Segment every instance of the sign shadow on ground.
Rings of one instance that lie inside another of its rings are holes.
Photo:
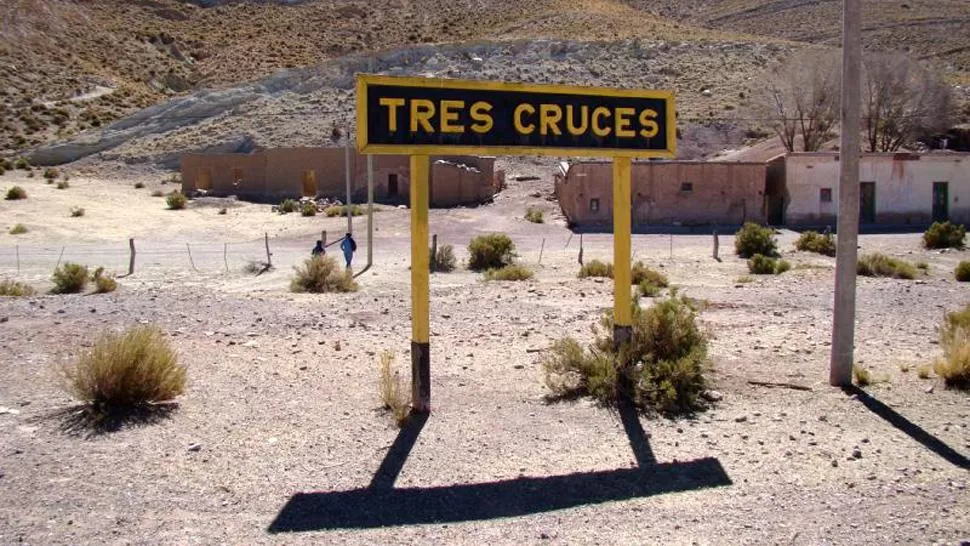
[[[400,432],[368,487],[347,491],[298,493],[291,497],[268,528],[269,533],[302,532],[335,529],[359,529],[406,525],[470,521],[521,516],[594,504],[730,485],[732,482],[717,458],[704,458],[686,462],[657,463],[634,408],[620,407],[620,417],[638,464],[636,468],[586,472],[544,477],[525,477],[491,482],[431,487],[397,488],[393,487],[428,418],[428,414],[412,414],[410,421]]]

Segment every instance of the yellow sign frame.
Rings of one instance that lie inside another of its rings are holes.
[[[360,153],[372,154],[427,155],[451,155],[462,154],[491,156],[504,155],[528,155],[633,158],[676,158],[676,111],[673,91],[634,89],[624,89],[559,85],[413,77],[404,77],[358,74],[356,84],[356,104],[357,146]],[[545,147],[438,145],[370,144],[368,140],[367,122],[368,116],[367,97],[367,86],[372,84],[418,88],[499,91],[524,93],[577,95],[584,96],[592,95],[627,98],[658,99],[666,102],[665,122],[666,130],[666,150],[644,150],[609,148],[565,148]]]

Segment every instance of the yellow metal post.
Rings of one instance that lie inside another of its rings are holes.
[[[429,228],[428,224],[429,192],[429,157],[425,155],[411,155],[410,160],[411,253],[412,332],[412,409],[417,412],[427,412],[430,406],[429,295],[429,252],[428,248]]]
[[[627,157],[614,157],[613,162],[613,206],[614,264],[614,342],[618,348],[630,339],[632,322],[631,275],[631,159]]]

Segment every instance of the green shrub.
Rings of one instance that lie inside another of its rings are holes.
[[[188,198],[181,192],[176,190],[168,195],[166,198],[166,204],[170,210],[178,210],[185,209],[188,202]]]
[[[779,260],[758,254],[756,254],[748,260],[748,268],[750,273],[758,275],[763,275],[780,274],[788,271],[791,267],[790,263],[785,260]]]
[[[454,253],[452,245],[444,245],[437,249],[436,253],[430,256],[430,267],[432,272],[452,272],[456,267],[457,262]]]
[[[410,410],[409,398],[408,393],[403,386],[400,376],[393,368],[394,353],[387,351],[381,354],[379,372],[379,393],[383,410],[390,412],[398,426],[403,427],[407,422]]]
[[[143,189],[145,186],[146,185],[142,182],[137,182],[134,184],[134,188],[137,189]]]
[[[29,161],[25,157],[20,157],[14,161],[14,169],[25,170],[30,170],[31,168]]]
[[[7,190],[6,196],[6,200],[21,200],[27,198],[27,193],[22,187],[18,186],[14,186]]]
[[[170,401],[184,392],[187,378],[186,368],[178,364],[177,355],[158,328],[153,326],[138,326],[121,333],[105,332],[96,339],[92,348],[81,355],[73,366],[64,369],[66,388],[68,392],[100,413],[110,414],[128,412],[153,403]]]
[[[82,291],[86,288],[89,278],[88,268],[78,264],[68,262],[57,268],[54,272],[51,279],[55,286],[52,292],[56,294],[63,294],[78,293]]]
[[[70,186],[69,182],[66,180],[61,180],[56,183],[56,188],[60,190],[68,189]]]
[[[317,215],[317,208],[315,204],[311,202],[304,202],[302,206],[301,213],[303,217],[311,217]]]
[[[295,268],[297,274],[291,282],[291,291],[300,293],[304,292],[317,293],[340,292],[354,292],[358,290],[358,286],[349,270],[345,270],[338,265],[336,260],[330,256],[316,256],[305,261],[303,266]]]
[[[292,199],[284,199],[278,206],[278,212],[281,214],[285,214],[292,213],[296,211],[298,207],[298,202]]]
[[[43,176],[45,179],[52,180],[58,178],[59,174],[58,169],[50,167],[44,169]]]
[[[595,277],[606,278],[613,278],[613,267],[611,263],[594,259],[583,264],[578,274],[579,278]]]
[[[917,271],[915,267],[911,264],[902,260],[890,257],[880,253],[868,253],[859,258],[857,266],[857,274],[862,276],[889,277],[903,279],[912,279],[916,277]]]
[[[328,207],[324,210],[326,216],[330,217],[347,216],[348,205],[336,205]],[[361,216],[365,213],[365,209],[358,205],[350,205],[351,216]]]
[[[951,248],[963,248],[966,232],[964,225],[957,225],[947,221],[942,223],[938,222],[934,222],[924,233],[923,240],[924,247],[928,249]]]
[[[14,297],[33,296],[36,292],[30,285],[16,281],[2,279],[0,282],[0,296]]]
[[[735,235],[735,251],[738,256],[744,258],[750,258],[756,254],[760,254],[767,257],[774,257],[778,255],[776,242],[774,238],[774,231],[770,228],[761,226],[751,222],[747,222],[743,226]]]
[[[28,232],[28,228],[22,224],[18,223],[10,229],[9,234],[14,235],[23,234]]]
[[[970,261],[961,261],[955,269],[955,277],[957,281],[962,282],[970,282]]]
[[[14,169],[13,163],[7,158],[0,157],[0,171],[8,171]]]
[[[536,207],[528,207],[525,215],[525,219],[530,222],[539,224],[544,223],[544,215],[543,211]]]
[[[511,264],[515,256],[515,245],[507,235],[499,233],[477,236],[470,241],[468,248],[470,257],[468,266],[470,270],[478,271],[503,267]]]
[[[642,411],[672,415],[690,413],[705,407],[701,396],[707,387],[707,341],[696,323],[696,312],[687,299],[675,294],[646,309],[634,307],[632,341],[619,352],[615,351],[612,336],[597,334],[594,343],[585,351],[577,341],[567,338],[556,342],[542,360],[546,384],[556,397],[590,396],[605,405],[613,405],[623,398],[631,400]],[[601,328],[607,332],[613,332],[612,316],[608,315],[601,320]]]
[[[642,281],[638,286],[638,293],[640,297],[654,297],[658,295],[663,291],[663,287],[654,284],[648,281]]]
[[[490,269],[485,272],[485,280],[490,281],[518,281],[527,280],[533,278],[534,274],[531,270],[521,265],[515,264],[511,264],[500,268]]]
[[[795,244],[796,250],[812,252],[828,256],[836,256],[836,244],[835,239],[831,234],[827,233],[823,235],[813,231],[804,231]]]
[[[92,279],[95,283],[96,288],[95,293],[107,293],[115,291],[117,287],[117,282],[113,276],[109,276],[104,273],[104,267],[100,267],[92,274]]]
[[[73,217],[81,217],[85,215],[85,210],[84,208],[75,206],[70,209],[70,216]]]

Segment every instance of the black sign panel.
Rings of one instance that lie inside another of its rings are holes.
[[[403,78],[361,75],[357,83],[358,145],[363,153],[443,154],[464,152],[490,155],[525,154],[651,157],[674,157],[675,151],[674,106],[672,92],[646,91],[415,78]]]

